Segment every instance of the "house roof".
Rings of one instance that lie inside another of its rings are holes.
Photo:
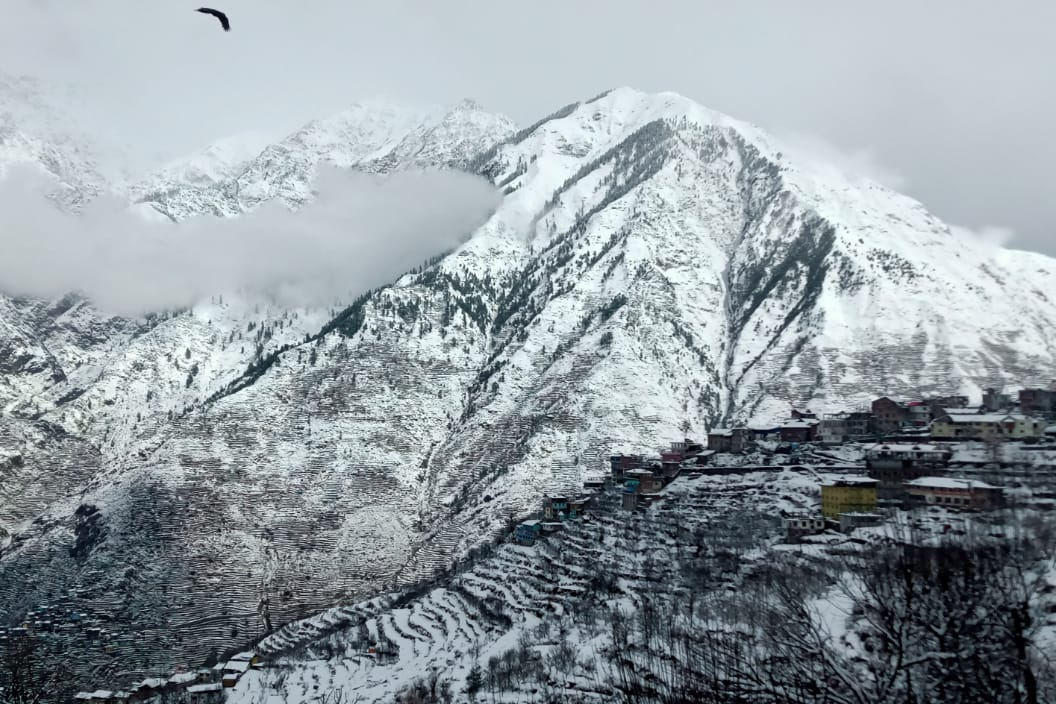
[[[199,684],[190,686],[185,689],[189,693],[199,693],[211,691],[218,691],[222,689],[222,683],[208,683],[206,684]]]
[[[824,482],[821,486],[854,486],[858,485],[865,486],[877,484],[879,480],[867,477],[853,476],[849,476],[847,477],[842,477]]]
[[[868,451],[916,452],[948,452],[948,449],[937,445],[921,443],[878,443],[865,449]]]
[[[779,427],[782,429],[790,429],[809,428],[819,424],[821,422],[816,419],[790,419],[782,422]]]
[[[970,489],[994,490],[1000,488],[981,481],[946,477],[922,477],[917,479],[906,482],[906,486],[917,488]]]
[[[250,666],[249,660],[229,660],[223,669],[226,671],[244,673]]]
[[[732,436],[734,430],[727,428],[716,428],[709,431],[708,436]]]
[[[1010,421],[1021,421],[1030,420],[1025,416],[1018,414],[1011,414],[989,413],[964,415],[960,414],[951,414],[947,413],[946,416],[950,422],[957,423],[1000,423]]]
[[[251,661],[256,655],[256,653],[252,651],[244,651],[234,655],[229,659],[232,661]]]
[[[169,678],[169,682],[175,684],[180,684],[192,681],[197,678],[197,674],[193,672],[186,672],[182,673],[176,673]]]
[[[541,520],[529,520],[524,522],[520,525],[528,527],[533,527],[541,525]]]

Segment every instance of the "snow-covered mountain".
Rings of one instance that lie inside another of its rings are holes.
[[[570,488],[614,451],[651,449],[678,434],[699,436],[717,423],[783,416],[791,403],[823,411],[853,407],[881,394],[973,393],[987,384],[1048,382],[1054,375],[1054,260],[958,237],[919,202],[817,163],[791,162],[765,133],[671,93],[646,94],[625,87],[564,108],[524,130],[468,101],[447,110],[368,102],[307,126],[246,159],[220,156],[184,183],[175,167],[131,189],[129,198],[178,222],[199,212],[235,216],[275,197],[296,208],[308,197],[314,168],[322,162],[379,173],[429,164],[484,174],[507,194],[496,214],[459,250],[339,309],[288,310],[226,295],[181,312],[140,320],[104,319],[75,297],[57,303],[0,298],[0,450],[18,451],[24,461],[5,470],[0,516],[0,613],[71,592],[80,605],[103,610],[142,629],[106,668],[163,667],[249,637],[340,600],[368,596],[383,586],[420,580],[488,538],[548,490]],[[115,188],[92,177],[92,189]]]
[[[208,168],[196,163],[190,175],[186,167],[164,170],[131,189],[136,202],[148,205],[176,221],[205,212],[221,215],[238,215],[268,200],[279,199],[294,208],[309,198],[316,166],[323,162],[378,174],[401,168],[445,166],[460,169],[483,149],[513,133],[515,125],[507,118],[485,112],[479,104],[467,99],[450,109],[434,107],[405,107],[379,100],[363,101],[332,117],[311,122],[296,132],[272,144],[260,145],[251,156],[243,148],[257,143],[243,140],[235,154],[230,156],[232,140],[211,147],[205,155]],[[209,177],[203,178],[192,172],[200,171]]]

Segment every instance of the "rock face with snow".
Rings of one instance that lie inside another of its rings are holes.
[[[242,640],[328,604],[420,579],[491,536],[548,490],[568,490],[613,451],[652,448],[678,435],[699,436],[716,424],[784,415],[790,403],[837,411],[881,395],[969,392],[991,384],[1048,382],[1056,360],[1047,332],[1056,326],[1056,305],[1047,296],[1056,281],[1056,261],[959,238],[914,200],[819,165],[790,162],[767,134],[677,96],[620,89],[563,109],[523,131],[469,101],[445,111],[364,102],[259,150],[195,172],[207,176],[183,183],[172,168],[131,189],[131,199],[176,221],[201,213],[235,216],[273,198],[295,207],[310,197],[314,167],[323,162],[379,173],[423,165],[474,170],[507,194],[494,216],[459,250],[337,310],[286,310],[225,294],[183,312],[134,321],[103,318],[76,297],[53,303],[0,298],[0,450],[23,451],[24,463],[5,475],[0,518],[0,614],[67,594],[142,630],[106,668],[160,668]]]

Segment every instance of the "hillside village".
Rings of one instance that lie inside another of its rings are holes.
[[[519,524],[514,538],[527,546],[544,534],[560,528],[563,521],[583,516],[595,491],[615,486],[622,492],[622,509],[630,511],[644,508],[665,497],[662,490],[680,477],[696,477],[706,474],[745,473],[791,465],[806,472],[806,465],[824,465],[827,472],[839,471],[848,475],[819,483],[820,503],[816,510],[784,514],[789,541],[833,529],[846,533],[858,527],[881,524],[884,509],[936,506],[970,510],[987,510],[1005,505],[1004,489],[968,475],[1024,464],[1024,458],[1003,452],[1008,449],[1034,451],[1029,464],[1052,463],[1043,450],[1056,450],[1056,382],[1049,389],[1022,389],[1016,399],[988,388],[978,406],[970,406],[968,397],[954,396],[901,402],[884,396],[872,402],[870,410],[818,415],[794,409],[787,420],[773,424],[711,429],[704,445],[687,438],[656,455],[612,455],[609,476],[585,480],[583,496],[545,496],[540,517]],[[850,455],[833,453],[840,449],[851,450]]]
[[[1024,389],[1015,400],[991,390],[974,406],[964,397],[902,401],[884,397],[874,400],[870,410],[821,415],[795,409],[780,423],[711,429],[704,443],[685,438],[656,454],[620,454],[609,457],[607,472],[584,476],[581,491],[568,496],[546,495],[537,514],[517,525],[508,538],[511,543],[529,547],[572,525],[596,518],[595,504],[604,503],[606,513],[640,513],[671,496],[672,485],[705,477],[784,471],[802,474],[803,482],[816,484],[818,500],[815,506],[783,507],[775,517],[783,521],[785,542],[793,544],[879,525],[894,511],[936,508],[959,511],[988,511],[1018,500],[1045,507],[1056,497],[1041,474],[1020,471],[1025,466],[1056,469],[1056,385],[1047,389]],[[133,682],[114,683],[75,694],[75,701],[112,704],[160,699],[195,704],[215,704],[236,688],[247,670],[264,667],[262,655],[248,650],[199,669],[192,668]],[[57,602],[31,611],[18,627],[0,630],[0,646],[30,635],[60,646],[63,639],[74,637],[98,642],[104,650],[117,647],[125,636],[107,631],[105,615],[70,611]],[[398,653],[383,638],[364,644],[363,655],[381,663],[398,659]]]

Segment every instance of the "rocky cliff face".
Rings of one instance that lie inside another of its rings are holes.
[[[185,662],[337,601],[424,577],[488,537],[547,491],[572,488],[612,451],[649,449],[680,435],[699,436],[718,423],[784,415],[790,403],[823,410],[852,407],[882,393],[969,392],[1002,380],[1048,382],[1056,357],[1046,333],[1056,324],[1056,306],[1047,296],[1056,275],[1054,260],[960,239],[913,200],[820,165],[790,162],[767,134],[672,94],[651,95],[621,88],[563,109],[523,131],[467,102],[448,110],[410,110],[374,103],[358,105],[187,184],[165,172],[131,189],[133,200],[177,221],[201,212],[235,216],[275,197],[296,208],[310,196],[313,170],[321,161],[379,173],[424,164],[482,173],[507,194],[498,211],[464,246],[339,309],[280,309],[261,301],[219,295],[188,310],[136,320],[104,319],[75,296],[56,303],[0,298],[0,449],[23,453],[18,469],[0,464],[0,613],[71,594],[79,605],[104,611],[138,635],[109,660],[82,643],[83,659],[109,671]]]

